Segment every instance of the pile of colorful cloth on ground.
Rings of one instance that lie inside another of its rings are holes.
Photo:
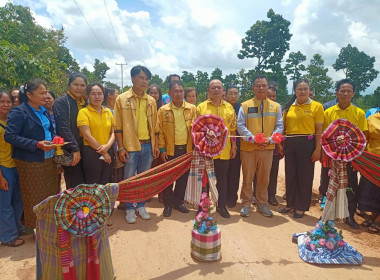
[[[338,231],[334,228],[335,224],[332,220],[325,223],[319,221],[314,229],[304,234],[298,235],[298,249],[300,258],[306,262],[318,264],[343,264],[358,265],[362,264],[363,256],[351,246],[343,240],[342,231]]]

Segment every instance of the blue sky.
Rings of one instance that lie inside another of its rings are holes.
[[[96,58],[106,62],[111,69],[107,73],[107,80],[121,84],[120,67],[116,63],[129,63],[125,68],[124,84],[130,83],[129,70],[133,65],[144,64],[155,74],[159,74],[163,79],[170,73],[195,72],[199,70],[210,72],[217,67],[223,70],[223,74],[237,73],[241,68],[250,69],[254,67],[255,59],[241,60],[237,58],[245,32],[258,20],[266,19],[266,13],[270,8],[291,22],[290,30],[293,35],[290,44],[290,51],[300,51],[307,55],[306,66],[313,54],[320,53],[329,69],[329,75],[335,80],[343,79],[343,72],[337,72],[331,68],[341,49],[349,43],[377,59],[375,68],[380,71],[380,37],[379,24],[380,6],[378,0],[318,0],[268,0],[264,1],[228,0],[181,0],[173,1],[151,0],[120,1],[110,0],[59,0],[16,0],[10,2],[30,7],[38,23],[46,27],[65,28],[65,33],[68,38],[66,45],[81,65],[90,68]],[[371,93],[380,83],[380,77],[371,84],[366,93]],[[90,30],[78,8],[76,2],[93,30],[101,43],[96,38]],[[116,33],[116,39],[107,15],[106,6]],[[4,5],[8,0],[0,0],[0,6]]]

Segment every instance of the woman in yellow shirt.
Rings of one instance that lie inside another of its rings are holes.
[[[305,211],[309,210],[311,199],[314,174],[314,163],[320,159],[321,151],[321,136],[324,119],[323,105],[309,98],[309,81],[303,78],[294,82],[293,89],[296,95],[284,106],[284,129],[287,137],[284,145],[285,161],[286,192],[287,204],[286,208],[281,209],[279,213],[287,213],[294,209],[294,218],[302,218]]]
[[[78,114],[77,121],[77,125],[84,140],[83,157],[83,165],[85,178],[85,182],[88,184],[98,183],[96,184],[105,184],[111,181],[112,171],[112,158],[115,156],[111,145],[115,142],[114,127],[114,121],[112,113],[109,109],[103,107],[102,104],[104,100],[104,87],[99,83],[92,83],[87,88],[89,104],[86,108],[81,109]]]
[[[4,137],[5,130],[7,123],[7,116],[13,106],[13,96],[9,93],[5,91],[0,91],[0,226],[0,240],[2,244],[12,247],[17,247],[22,245],[26,242],[23,239],[19,238],[19,234],[24,230],[24,228],[20,221],[23,210],[23,205],[20,188],[18,175],[14,159],[12,159],[12,149],[11,144],[5,142]]]

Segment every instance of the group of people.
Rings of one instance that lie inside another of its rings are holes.
[[[159,86],[155,84],[149,85],[152,73],[146,67],[138,65],[131,69],[132,88],[119,95],[117,90],[105,88],[99,83],[88,84],[85,76],[80,73],[71,73],[68,83],[68,92],[55,100],[54,92],[48,91],[42,80],[33,80],[24,84],[16,97],[6,91],[0,91],[0,222],[0,240],[3,244],[14,247],[25,244],[20,235],[33,233],[36,221],[32,207],[60,190],[60,171],[53,159],[55,146],[52,141],[57,134],[67,142],[63,148],[72,161],[68,166],[62,166],[66,188],[73,188],[80,184],[102,184],[121,181],[189,152],[194,149],[191,131],[192,124],[199,115],[213,114],[222,118],[228,130],[229,137],[221,154],[213,158],[218,195],[217,212],[224,218],[230,218],[229,208],[235,207],[237,203],[241,168],[243,176],[240,196],[242,204],[240,215],[248,218],[252,204],[256,204],[258,211],[267,217],[274,216],[267,204],[277,205],[276,192],[279,161],[285,156],[286,192],[286,207],[278,211],[283,214],[292,212],[295,219],[301,219],[310,206],[315,162],[323,160],[325,156],[321,148],[321,133],[333,121],[340,118],[348,119],[367,135],[368,150],[379,155],[380,123],[380,113],[373,114],[367,120],[363,111],[351,103],[355,90],[355,83],[348,79],[338,81],[336,88],[336,99],[324,106],[310,98],[309,80],[301,79],[294,83],[292,99],[282,108],[276,101],[277,84],[260,75],[253,80],[253,98],[238,104],[239,88],[233,85],[224,86],[220,80],[211,80],[207,89],[207,99],[197,105],[197,92],[195,88],[184,88],[178,75],[169,75],[169,92],[163,95]],[[368,224],[374,233],[380,219],[380,188],[362,177],[359,186],[357,174],[348,164],[349,187],[355,191],[347,194],[350,215],[346,222],[353,228],[358,228],[354,216],[357,209],[374,213],[373,220]],[[163,217],[171,216],[173,208],[183,213],[189,212],[183,201],[190,172],[186,172],[173,184],[165,189],[160,196],[164,204]],[[143,202],[119,204],[126,210],[126,221],[131,224],[136,223],[137,214],[145,221],[151,218]],[[326,195],[328,179],[325,165],[322,174],[320,192],[322,197]],[[276,132],[286,136],[286,141],[276,144],[272,137]]]

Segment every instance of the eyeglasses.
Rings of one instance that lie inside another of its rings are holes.
[[[219,86],[214,86],[210,87],[210,90],[215,91],[219,91],[223,89],[223,87]]]

